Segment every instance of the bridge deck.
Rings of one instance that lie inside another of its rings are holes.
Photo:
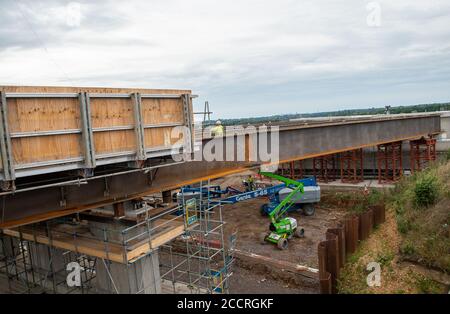
[[[167,164],[157,164],[153,167],[141,169],[116,170],[108,173],[97,173],[92,177],[69,181],[59,178],[59,182],[50,184],[39,182],[34,187],[27,181],[14,192],[9,191],[0,193],[3,198],[3,204],[0,208],[0,228],[15,226],[56,217],[142,196],[150,193],[171,189],[210,178],[215,178],[242,171],[251,167],[255,167],[263,163],[258,156],[257,160],[235,161],[196,161]],[[440,132],[440,116],[436,114],[418,114],[416,115],[394,115],[351,120],[325,121],[297,121],[280,124],[279,142],[280,146],[280,162],[303,159],[391,142],[415,139]],[[246,134],[246,149],[250,149],[260,141],[260,133],[256,133],[255,139]],[[225,139],[204,139],[201,149],[211,141],[225,141]]]

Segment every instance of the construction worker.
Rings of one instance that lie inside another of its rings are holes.
[[[224,128],[220,120],[218,120],[217,119],[216,124],[211,130],[211,135],[214,137],[223,136],[224,132]]]
[[[252,175],[249,175],[247,179],[243,182],[246,189],[246,193],[247,192],[255,190],[255,183],[253,178]]]

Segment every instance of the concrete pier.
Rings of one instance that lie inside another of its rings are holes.
[[[102,259],[97,261],[96,268],[96,276],[94,284],[98,293],[127,294],[154,294],[161,293],[161,281],[159,269],[159,257],[157,252],[154,252],[130,264],[124,264],[112,262]]]

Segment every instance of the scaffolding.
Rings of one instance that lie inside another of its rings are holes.
[[[337,155],[333,154],[322,156],[313,158],[313,173],[319,182],[323,182],[328,183],[328,182],[336,180],[337,176],[337,169],[336,165],[337,159]]]
[[[410,161],[411,173],[418,171],[420,171],[428,166],[432,162],[436,160],[436,139],[429,137],[431,138],[423,138],[416,140],[410,141]]]
[[[221,204],[211,204],[209,196],[201,197],[188,199],[183,196],[182,203],[169,208],[157,209],[142,203],[142,207],[137,209],[136,219],[118,219],[117,217],[86,213],[73,215],[11,229],[2,230],[0,236],[0,293],[71,293],[78,294],[111,293],[145,294],[150,293],[176,293],[189,291],[193,293],[227,293],[232,259],[224,245],[222,210]],[[173,288],[170,292],[168,286]]]
[[[222,213],[222,203],[216,201],[212,202],[209,188],[210,184],[209,179],[206,186],[202,181],[198,186],[199,190],[207,193],[199,193],[192,195],[186,195],[182,193],[180,199],[185,212],[186,223],[191,227],[181,238],[164,245],[160,248],[161,278],[165,284],[163,288],[165,293],[229,293],[229,279],[232,273],[231,268],[234,261],[232,246],[235,241],[235,235],[231,235],[228,245],[225,247],[224,234],[224,223]]]
[[[348,151],[341,153],[340,157],[341,179],[342,183],[358,183],[364,181],[363,154],[363,150],[361,147],[360,149],[356,149]]]
[[[395,142],[377,145],[377,156],[376,154],[378,173],[378,181],[381,185],[381,183],[387,183],[399,181],[403,174],[402,147],[402,141]]]
[[[95,275],[96,259],[85,255],[70,251],[66,251],[56,250],[53,246],[42,245],[35,241],[26,240],[21,236],[18,237],[8,236],[2,233],[0,240],[0,293],[28,294],[53,293],[89,293],[92,287],[91,283]],[[65,266],[75,262],[79,267],[80,285],[72,287],[66,286],[68,273]]]
[[[282,176],[291,178],[292,179],[299,179],[303,178],[304,174],[303,173],[303,169],[302,160],[295,160],[297,161],[292,161],[284,163],[281,163],[278,170],[278,174],[282,175]]]

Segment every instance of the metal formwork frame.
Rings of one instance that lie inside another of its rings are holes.
[[[411,173],[422,170],[428,166],[432,162],[436,160],[436,139],[429,137],[431,138],[424,138],[417,140],[410,141],[410,161]]]
[[[318,181],[327,183],[328,182],[336,180],[337,173],[337,169],[336,165],[337,159],[335,154],[331,154],[323,156],[315,157],[312,159],[313,165],[313,174],[317,179]]]
[[[79,94],[80,108],[81,117],[83,142],[85,151],[85,168],[95,168],[96,164],[95,153],[95,149],[93,139],[93,134],[91,122],[90,101],[88,93],[84,92]]]
[[[3,181],[11,181],[15,180],[15,172],[12,151],[11,138],[8,126],[8,117],[7,100],[6,95],[4,91],[0,91],[0,128],[0,144],[1,154],[3,173]]]
[[[347,151],[340,154],[341,181],[344,183],[356,183],[364,181],[363,164],[363,148]]]
[[[303,167],[302,160],[295,160],[297,161],[293,161],[286,163],[284,163],[280,164],[279,173],[283,176],[287,176],[293,179],[299,179],[303,177]]]
[[[16,177],[21,177],[79,169],[92,169],[97,166],[134,161],[140,161],[152,158],[171,155],[174,148],[192,149],[193,141],[192,141],[191,100],[196,95],[186,94],[152,94],[126,93],[122,94],[106,93],[91,93],[87,92],[75,93],[16,93],[0,91],[1,100],[0,111],[1,126],[0,131],[0,146],[2,157],[2,171],[0,171],[0,182],[14,181]],[[81,128],[77,129],[54,130],[34,132],[10,132],[7,121],[7,98],[78,98],[80,104]],[[49,161],[14,164],[12,153],[11,138],[15,139],[42,136],[66,135],[67,134],[82,134],[83,146],[85,152],[83,156]],[[134,103],[136,124],[110,127],[93,127],[90,112],[90,102],[91,98],[131,98]],[[141,114],[141,102],[143,98],[158,99],[181,99],[183,103],[184,121],[179,123],[143,124]],[[99,154],[95,154],[94,134],[98,132],[118,131],[121,130],[136,130],[138,150]],[[177,147],[167,146],[156,147],[145,149],[144,129],[171,127],[187,125],[191,131],[191,137],[186,138],[184,144]]]
[[[402,177],[403,173],[402,148],[402,141],[397,142],[382,144],[377,146],[377,154],[376,154],[378,174],[378,182],[381,183],[397,182]]]
[[[133,93],[132,96],[134,112],[135,124],[136,141],[137,145],[136,159],[139,161],[145,160],[146,159],[145,148],[144,131],[142,117],[141,98],[139,93]]]
[[[192,117],[193,113],[192,114],[191,98],[189,94],[184,94],[183,96],[182,94],[183,104],[184,124],[188,129],[189,134],[185,134],[184,136],[189,135],[185,139],[185,145],[184,150],[189,153],[190,153],[194,152],[194,148],[193,135],[194,134]]]

